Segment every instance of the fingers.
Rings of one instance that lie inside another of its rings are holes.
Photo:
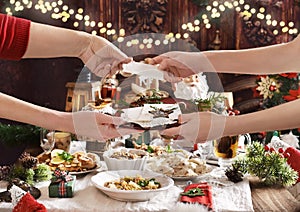
[[[131,134],[142,133],[145,131],[143,130],[130,129],[126,128],[118,128],[117,131],[118,135],[121,136],[129,135]]]
[[[182,124],[188,122],[193,118],[195,114],[194,113],[192,114],[182,114],[178,116],[178,120],[179,124]]]
[[[113,125],[102,125],[100,126],[99,127],[99,136],[100,138],[105,140],[109,139],[116,138],[123,136],[129,135],[131,134],[140,133],[144,132],[144,130],[140,130],[125,128],[117,128]]]
[[[175,127],[164,130],[159,134],[164,135],[169,137],[173,137],[175,135],[180,135],[181,130],[181,126],[177,127]]]
[[[101,113],[97,113],[96,117],[97,119],[97,123],[100,124],[111,124],[117,126],[121,125],[125,123],[127,123],[122,119],[124,118],[114,116],[108,115]]]
[[[179,82],[183,79],[179,77],[175,77],[172,73],[168,72],[164,72],[163,75],[164,73],[164,79],[169,82],[174,83],[175,83]]]
[[[156,56],[158,57],[151,58],[147,58],[145,59],[145,63],[152,65],[160,64],[163,60],[164,59],[166,59],[166,57],[162,56]]]

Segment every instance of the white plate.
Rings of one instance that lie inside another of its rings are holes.
[[[74,175],[82,175],[90,173],[96,171],[101,168],[102,168],[101,162],[99,157],[98,155],[94,153],[88,152],[87,155],[89,156],[93,156],[94,162],[96,163],[96,167],[92,168],[94,169],[90,169],[83,171],[73,172],[69,172],[69,174]]]
[[[174,185],[174,181],[170,178],[161,174],[149,171],[127,170],[120,170],[118,171],[108,171],[99,173],[92,177],[91,180],[94,186],[101,190],[104,193],[110,197],[117,200],[124,201],[136,202],[143,201],[147,201],[154,197],[159,193],[165,191]],[[145,178],[155,178],[155,180],[161,184],[161,188],[154,190],[137,190],[133,191],[123,190],[108,188],[104,186],[105,182],[114,181],[126,176],[134,177],[139,175]]]
[[[96,171],[100,168],[102,167],[99,165],[98,164],[95,168],[83,171],[75,172],[69,172],[70,175],[81,175],[90,173]]]
[[[207,165],[206,166],[207,171],[204,173],[200,174],[196,176],[170,176],[172,179],[177,180],[193,180],[204,177],[208,174],[210,174],[213,170],[215,168],[211,167],[213,166]]]

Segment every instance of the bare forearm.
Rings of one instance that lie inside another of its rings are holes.
[[[49,129],[53,129],[71,132],[75,131],[73,126],[72,115],[68,113],[49,109],[31,104],[15,98],[2,93],[0,93],[0,100],[1,104],[0,111],[0,118],[8,119],[30,124],[37,126],[43,127]]]
[[[294,129],[300,127],[300,99],[291,102],[285,103],[275,107],[268,109],[243,115],[235,116],[231,116],[227,117],[226,127],[225,128],[224,135],[234,135],[246,133],[253,133],[257,132],[277,130]]]
[[[241,50],[232,50],[212,51],[202,52],[207,58],[217,72],[224,73],[256,74],[273,74],[287,72],[300,72],[300,59],[295,55],[299,55],[300,51],[300,36],[292,42],[265,47]]]
[[[89,45],[91,41],[91,35],[87,33],[79,31],[56,27],[32,22],[30,28],[30,34],[29,41],[27,49],[23,58],[40,58],[63,57],[79,57],[82,53]]]

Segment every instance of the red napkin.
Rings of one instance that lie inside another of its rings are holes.
[[[298,181],[296,182],[300,182],[300,151],[297,149],[293,147],[289,147],[285,150],[284,154],[285,156],[288,152],[289,155],[287,157],[287,162],[294,170],[298,172]]]
[[[37,202],[34,198],[30,193],[26,193],[20,200],[16,206],[14,207],[13,212],[47,212],[47,210],[44,205],[41,204]]]
[[[181,202],[190,203],[197,203],[202,204],[208,207],[209,209],[213,209],[212,198],[212,191],[211,186],[206,183],[198,183],[196,184],[191,184],[185,187],[184,192],[183,192],[181,198]],[[202,196],[196,195],[198,196],[187,196],[183,194],[188,192],[192,189],[196,189],[194,188],[200,188],[204,195]]]

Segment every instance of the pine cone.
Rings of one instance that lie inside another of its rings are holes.
[[[11,166],[0,166],[0,180],[6,180],[10,177],[9,176],[11,170]]]
[[[28,169],[32,168],[36,166],[38,162],[38,159],[34,157],[30,156],[28,157],[26,157],[20,160],[23,167]]]
[[[24,152],[19,156],[19,160],[21,160],[27,157],[30,157],[30,153]]]
[[[239,182],[243,180],[243,174],[239,171],[233,167],[233,168],[228,167],[225,172],[225,174],[229,180],[235,183]]]

